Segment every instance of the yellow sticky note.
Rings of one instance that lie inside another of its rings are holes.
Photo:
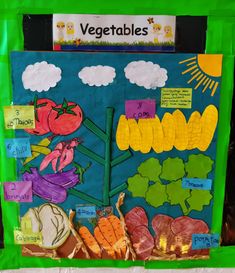
[[[14,230],[14,240],[15,244],[29,244],[38,245],[42,244],[42,234],[40,233],[24,233],[23,231],[19,230]]]
[[[35,123],[34,106],[19,106],[15,105],[13,106],[5,106],[4,109],[5,129],[24,129],[35,128]]]
[[[30,217],[25,216],[21,218],[21,229],[23,233],[32,233],[32,222]]]
[[[161,88],[161,107],[164,108],[189,108],[190,110],[192,103],[192,88]]]

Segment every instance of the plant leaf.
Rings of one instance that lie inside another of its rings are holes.
[[[149,178],[150,181],[157,181],[159,180],[159,176],[161,172],[162,168],[158,159],[154,158],[150,158],[140,164],[138,168],[138,172],[142,175],[141,176]]]
[[[64,98],[62,105],[62,108],[66,109],[68,107],[68,103],[66,99]]]
[[[211,195],[210,191],[204,190],[200,190],[196,189],[191,191],[191,196],[186,200],[189,206],[189,208],[187,214],[189,214],[192,210],[201,211],[202,211],[204,206],[209,205],[211,200],[213,196]]]
[[[143,178],[140,174],[135,174],[133,177],[129,177],[127,182],[128,184],[128,189],[132,194],[133,197],[145,197],[145,194],[148,188],[148,184],[149,182],[148,178],[144,177]]]
[[[168,201],[166,191],[166,185],[161,184],[160,180],[159,182],[158,180],[156,183],[150,186],[149,187],[147,191],[145,196],[146,200],[146,202],[150,204],[152,206],[156,208],[161,206],[166,202]]]

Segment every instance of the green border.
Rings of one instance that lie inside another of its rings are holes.
[[[0,125],[0,147],[4,148],[4,137],[13,137],[13,132],[4,129],[2,106],[7,105],[11,103],[12,95],[10,72],[9,53],[13,50],[23,50],[22,14],[78,13],[99,14],[156,14],[208,16],[208,24],[206,46],[206,53],[220,53],[224,54],[223,65],[223,72],[221,93],[220,116],[218,128],[218,140],[216,173],[212,231],[217,233],[221,232],[222,215],[225,184],[227,153],[230,131],[230,120],[232,96],[233,92],[234,44],[235,4],[234,0],[217,0],[204,2],[206,0],[192,0],[188,1],[184,0],[171,0],[165,1],[161,0],[147,0],[143,1],[129,0],[110,1],[98,0],[86,1],[88,0],[59,0],[20,0],[0,0]],[[5,249],[0,251],[0,269],[14,269],[22,267],[116,267],[145,266],[145,268],[179,268],[202,267],[235,267],[235,259],[231,258],[235,255],[235,247],[222,247],[211,250],[211,258],[207,260],[181,261],[153,261],[145,263],[141,261],[126,261],[98,260],[89,261],[83,260],[73,260],[63,259],[59,261],[43,258],[33,258],[21,257],[20,252],[20,247],[16,247],[13,243],[13,236],[12,228],[18,226],[17,212],[18,208],[17,204],[2,201],[3,214]],[[14,160],[6,160],[5,149],[0,149],[0,181],[15,181],[15,164]]]

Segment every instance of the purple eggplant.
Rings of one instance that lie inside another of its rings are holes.
[[[66,189],[74,187],[79,181],[79,177],[76,173],[75,175],[76,168],[72,168],[71,170],[65,172],[48,174],[43,175],[43,178],[49,182],[63,187]]]
[[[23,180],[30,181],[32,181],[32,185],[33,193],[36,195],[53,203],[61,203],[65,201],[67,197],[67,192],[65,188],[59,185],[54,184],[48,181],[42,176],[38,173],[37,168],[30,168],[31,173],[25,172],[22,177],[23,177]]]

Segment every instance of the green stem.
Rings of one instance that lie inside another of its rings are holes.
[[[188,215],[190,211],[187,206],[186,207],[185,201],[182,201],[180,204],[181,207],[184,215]]]
[[[109,193],[110,189],[111,168],[111,150],[112,132],[112,128],[114,109],[112,108],[107,108],[106,111],[106,131],[107,139],[105,142],[105,160],[104,177],[103,196],[103,202],[105,206],[108,206],[110,203]]]
[[[115,158],[111,161],[111,167],[113,167],[121,163],[126,160],[132,156],[131,152],[129,150],[125,152],[119,156]]]
[[[101,201],[82,192],[74,189],[69,189],[67,190],[69,194],[79,197],[81,199],[96,205],[102,207],[103,205],[103,203]]]
[[[98,163],[102,165],[105,165],[105,160],[101,157],[81,144],[79,144],[76,149],[80,152],[92,159],[96,161]]]
[[[124,183],[116,187],[110,191],[109,195],[110,199],[112,197],[118,193],[119,193],[121,192],[127,188],[127,183]]]
[[[107,136],[103,130],[99,128],[96,124],[93,123],[90,119],[86,118],[83,122],[83,125],[92,132],[98,137],[105,142],[106,140],[107,142]]]

